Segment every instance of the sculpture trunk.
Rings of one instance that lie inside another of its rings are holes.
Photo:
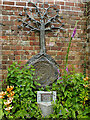
[[[45,48],[45,25],[43,20],[41,20],[40,35],[40,47],[41,47],[40,51],[41,55],[43,53],[44,55],[46,51]]]

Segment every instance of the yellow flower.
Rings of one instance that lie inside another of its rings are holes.
[[[10,86],[11,90],[13,90],[14,86]]]
[[[0,92],[0,96],[2,96],[6,95],[6,90],[5,92],[1,91],[3,92]]]
[[[12,101],[13,99],[13,97],[9,97],[9,100]]]
[[[89,86],[88,85],[84,85],[85,88]]]
[[[13,90],[11,93],[11,97],[14,96],[15,92]]]
[[[5,108],[6,111],[10,111],[13,107],[14,106]]]
[[[3,92],[4,91],[0,92],[0,96],[2,96]]]
[[[8,85],[6,90],[10,92],[11,91],[11,87],[10,89]]]
[[[8,101],[3,103],[6,105],[7,105],[11,104],[12,100],[6,100]]]
[[[8,93],[7,97],[11,97]]]
[[[86,81],[87,81],[85,77],[83,80]]]
[[[0,99],[3,99],[5,97],[1,96],[0,95]]]
[[[3,91],[3,96],[6,95],[6,90],[4,93]]]
[[[88,77],[86,77],[87,82],[88,81]]]
[[[82,79],[85,81],[88,81],[88,77],[86,77]]]

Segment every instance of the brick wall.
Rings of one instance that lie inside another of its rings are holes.
[[[86,10],[87,20],[87,40],[86,45],[87,43],[86,47],[87,45],[86,49],[86,53],[87,67],[87,72],[90,77],[90,41],[89,43],[90,39],[90,0],[89,3],[88,1],[86,5],[87,7],[87,12]]]
[[[64,17],[63,18],[62,22],[66,23],[64,27],[66,31],[65,33],[60,33],[60,31],[54,32],[48,32],[45,34],[46,44],[46,53],[52,56],[60,66],[60,70],[62,70],[64,68],[66,52],[67,50],[68,44],[74,28],[74,25],[78,19],[77,32],[75,36],[72,41],[70,50],[68,64],[70,68],[71,64],[73,64],[76,69],[76,71],[81,72],[83,72],[84,67],[83,66],[85,56],[86,52],[85,50],[87,34],[86,33],[86,18],[84,15],[86,8],[85,9],[86,3],[83,3],[82,0],[40,0],[38,4],[36,5],[41,6],[42,3],[48,2],[48,4],[49,6],[55,4],[57,4],[57,8],[61,9],[60,10],[60,15]],[[6,79],[7,69],[12,62],[15,61],[21,61],[23,66],[33,55],[35,55],[40,52],[39,41],[39,34],[37,33],[32,32],[31,36],[27,34],[26,34],[25,30],[18,30],[17,25],[21,24],[17,22],[17,18],[20,18],[19,14],[21,10],[22,12],[25,5],[28,9],[30,7],[28,3],[28,0],[2,0],[4,1],[0,1],[2,11],[2,15],[0,15],[1,20],[0,21],[1,25],[0,23],[1,28],[0,33],[2,30],[2,35],[0,35],[0,39],[1,39],[0,43],[2,44],[2,47],[0,46],[2,50],[0,61],[2,62],[2,64],[0,72],[1,79]],[[32,2],[36,2],[38,0],[32,0]]]

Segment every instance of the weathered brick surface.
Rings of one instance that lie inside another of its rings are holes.
[[[86,63],[87,61],[86,65],[87,63],[86,69],[87,67],[87,72],[90,78],[90,41],[89,43],[90,39],[90,1],[89,1],[86,6],[87,6],[87,12],[86,10],[87,20],[87,35],[86,48]]]
[[[75,24],[78,19],[77,29],[77,32],[75,36],[72,41],[70,50],[68,62],[68,65],[70,68],[72,63],[76,69],[76,71],[81,72],[84,70],[83,66],[85,55],[87,55],[87,63],[88,64],[89,64],[88,52],[86,52],[86,48],[87,44],[85,45],[87,37],[86,28],[86,19],[87,21],[85,14],[86,7],[86,3],[82,3],[81,0],[45,0],[44,1],[45,3],[44,8],[45,7],[51,6],[54,4],[56,4],[58,9],[60,10],[60,15],[63,16],[62,22],[66,23],[64,27],[66,31],[63,33],[62,31],[52,32],[46,32],[45,36],[46,46],[46,53],[52,56],[60,66],[60,70],[61,72],[65,65],[65,58],[68,46],[69,41],[71,36],[74,29]],[[18,22],[17,19],[20,18],[19,13],[23,11],[23,8],[26,4],[27,8],[30,8],[30,4],[28,4],[28,0],[3,0],[0,4],[2,4],[2,20],[0,20],[4,26],[2,26],[2,34],[0,38],[2,42],[2,73],[0,73],[0,76],[2,76],[2,79],[6,79],[7,69],[12,62],[15,61],[19,62],[21,61],[23,66],[33,55],[35,55],[40,52],[39,34],[34,32],[31,33],[31,35],[29,35],[26,33],[27,29],[18,30],[17,25],[18,25],[22,24]],[[39,1],[41,2],[37,3],[37,4],[40,8],[44,0],[42,0]],[[87,64],[87,72],[88,73],[89,73],[88,70],[88,65]],[[31,1],[35,2],[38,0],[33,0]],[[89,32],[90,32],[88,29],[88,35],[90,35]],[[89,25],[89,20],[90,18],[88,18],[88,23]],[[46,3],[46,2],[48,2],[48,6]],[[39,20],[39,18],[35,18],[38,20]],[[56,23],[55,26],[58,26]],[[53,16],[54,12],[53,14],[50,16]],[[89,7],[88,10],[89,12]],[[24,16],[24,11],[23,14]],[[89,42],[88,45],[89,47]]]

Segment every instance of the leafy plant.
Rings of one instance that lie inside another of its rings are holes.
[[[38,82],[38,80],[34,80],[34,72],[35,70],[33,66],[23,66],[25,67],[21,68],[20,64],[14,63],[8,69],[8,73],[6,81],[8,86],[14,86],[13,89],[15,94],[14,94],[12,103],[13,107],[10,111],[10,112],[4,110],[5,107],[3,107],[3,111],[1,111],[2,113],[3,118],[17,118],[21,119],[25,118],[43,118],[41,111],[38,106],[36,100],[37,91],[43,91],[41,90],[50,91],[57,91],[57,99],[55,103],[52,103],[54,112],[50,115],[46,117],[51,118],[68,118],[66,119],[75,118],[88,118],[89,116],[89,109],[88,104],[87,104],[89,100],[88,93],[88,77],[84,78],[84,75],[77,73],[77,74],[73,71],[69,72],[68,68],[67,67],[66,72],[63,76],[59,77],[57,81],[52,84],[52,87],[48,86],[44,87],[46,88],[40,87],[36,87],[41,85]],[[3,104],[4,102],[2,98]],[[9,90],[9,87],[8,88]]]
[[[84,75],[77,73],[77,74],[73,72],[72,74],[67,74],[69,73],[68,71],[66,75],[65,73],[60,80],[59,78],[56,83],[53,83],[52,87],[52,91],[55,90],[57,91],[57,100],[55,105],[54,106],[54,113],[53,117],[58,118],[68,118],[66,119],[75,118],[89,118],[89,108],[88,104],[86,104],[89,100],[88,91],[89,87],[88,89],[88,77],[84,78]]]
[[[8,67],[8,73],[6,81],[8,85],[14,85],[14,91],[15,93],[13,101],[13,106],[14,106],[12,110],[12,112],[11,110],[8,117],[11,118],[9,117],[20,118],[30,118],[34,117],[38,118],[41,117],[41,112],[37,105],[36,100],[36,94],[37,92],[35,91],[39,90],[39,88],[37,89],[36,85],[37,86],[41,86],[40,85],[36,80],[34,82],[34,77],[33,79],[35,68],[34,70],[33,66],[27,66],[25,65],[22,69],[20,65],[21,64],[13,63],[10,67],[9,69]],[[7,116],[6,110],[4,113],[4,117]]]

